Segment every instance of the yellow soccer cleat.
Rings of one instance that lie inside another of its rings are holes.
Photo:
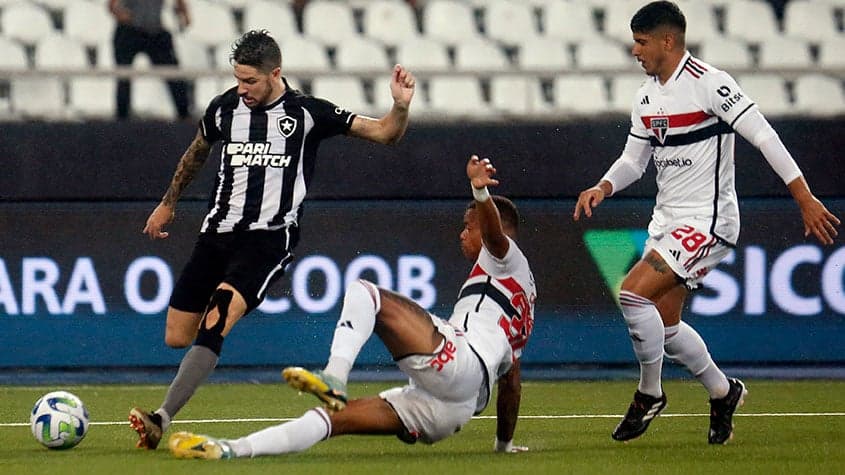
[[[212,460],[229,459],[235,457],[231,447],[227,442],[209,437],[205,435],[200,435],[182,431],[171,435],[168,442],[169,449],[176,458],[193,459],[199,458]]]
[[[334,377],[323,373],[319,371],[311,372],[300,367],[288,367],[282,371],[283,377],[288,383],[292,387],[302,392],[311,393],[320,399],[330,411],[341,411],[346,407],[347,399],[345,384]]]

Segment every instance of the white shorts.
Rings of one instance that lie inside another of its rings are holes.
[[[645,244],[643,256],[653,249],[659,254],[676,275],[683,279],[685,286],[690,290],[697,289],[702,278],[729,254],[731,248],[722,241],[709,233],[709,224],[705,225],[699,222],[692,221],[688,222],[676,222],[670,223],[659,232],[651,234]]]
[[[410,379],[409,385],[384,391],[379,395],[392,406],[412,438],[431,444],[455,433],[470,420],[475,411],[480,390],[485,383],[485,368],[472,350],[461,332],[439,318],[432,316],[432,320],[445,340],[436,354],[410,355],[398,361],[398,366]]]

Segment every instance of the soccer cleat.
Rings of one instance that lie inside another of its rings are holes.
[[[723,398],[710,400],[711,409],[710,414],[710,427],[707,441],[711,444],[725,444],[733,437],[733,428],[732,417],[736,409],[740,406],[744,404],[744,398],[748,392],[743,382],[735,378],[728,378],[730,386],[728,394]]]
[[[152,450],[156,449],[162,437],[163,433],[161,422],[161,418],[158,414],[150,413],[137,407],[130,409],[129,417],[130,427],[138,433],[139,437],[136,447]]]
[[[207,459],[211,460],[230,459],[235,456],[231,447],[227,442],[209,437],[205,435],[200,435],[182,431],[172,434],[169,439],[168,444],[170,451],[176,458],[193,459]]]
[[[289,385],[302,392],[307,392],[312,394],[319,398],[326,406],[331,411],[342,411],[346,406],[347,400],[346,385],[338,379],[320,371],[311,372],[300,367],[288,367],[283,370],[282,375]]]
[[[619,441],[627,441],[635,438],[643,434],[647,429],[651,421],[660,414],[667,404],[667,399],[665,394],[658,398],[642,393],[637,390],[625,416],[612,433],[612,439]]]

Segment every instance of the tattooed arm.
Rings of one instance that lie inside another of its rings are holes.
[[[153,211],[147,220],[143,233],[148,235],[151,239],[166,238],[170,235],[162,229],[175,218],[175,206],[182,192],[193,179],[197,171],[202,167],[210,153],[211,145],[203,136],[199,130],[194,139],[181,158],[170,184],[160,203]]]

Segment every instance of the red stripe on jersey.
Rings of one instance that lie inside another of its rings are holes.
[[[709,70],[708,69],[699,63],[694,60],[690,57],[688,60],[689,64],[690,63],[698,69],[705,71]]]
[[[471,271],[469,277],[470,278],[476,277],[482,275],[487,275],[485,271],[477,264],[476,264]]]
[[[646,128],[651,128],[652,126],[651,120],[655,118],[664,118],[668,119],[668,127],[670,128],[685,127],[698,124],[710,118],[708,114],[702,111],[688,113],[669,115],[642,116],[641,119]]]
[[[685,66],[684,69],[686,72],[690,73],[693,77],[697,79],[701,77],[701,74],[691,67],[689,66]]]
[[[512,294],[524,293],[524,291],[515,279],[511,277],[504,279],[497,279],[497,281],[505,287]]]

